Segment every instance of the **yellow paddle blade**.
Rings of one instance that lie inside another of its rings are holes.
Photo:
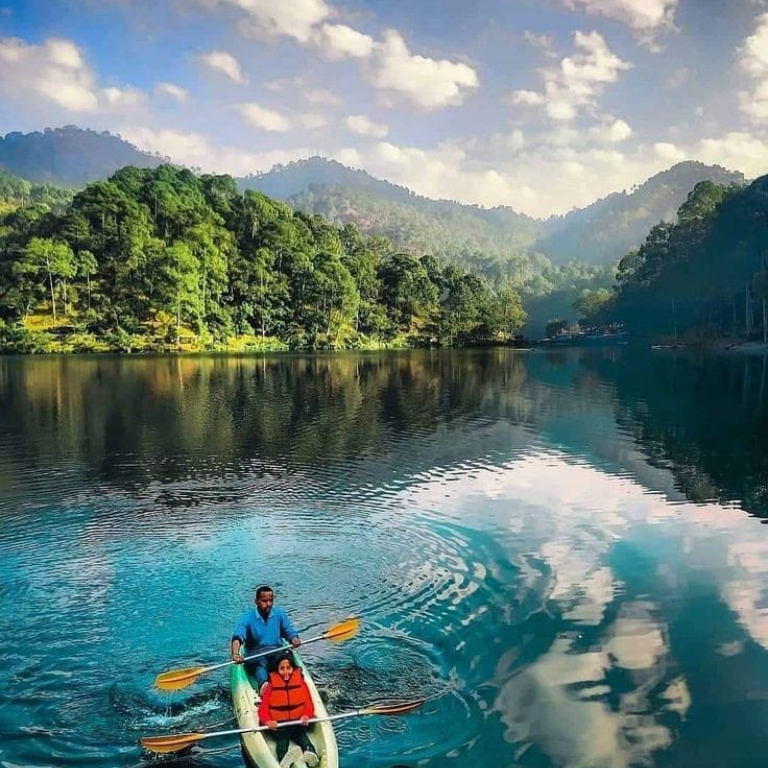
[[[205,738],[205,733],[188,733],[182,734],[163,736],[149,737],[145,737],[140,740],[141,746],[147,750],[158,753],[169,753],[179,751]]]
[[[197,666],[188,668],[173,670],[159,674],[154,681],[155,686],[159,689],[169,691],[182,689],[193,683],[208,668],[203,666]]]
[[[364,708],[360,710],[361,714],[374,715],[401,715],[406,714],[422,706],[427,699],[423,699],[414,700],[407,702],[375,705]]]
[[[358,633],[360,625],[360,620],[356,617],[350,617],[329,628],[324,634],[326,638],[335,642],[341,642],[352,638]]]

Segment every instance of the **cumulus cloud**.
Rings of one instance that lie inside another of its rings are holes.
[[[721,137],[704,139],[695,146],[690,154],[703,162],[710,163],[716,163],[731,168],[739,170],[749,177],[761,176],[768,167],[768,143],[765,136],[758,136],[743,132],[730,132]]]
[[[363,167],[375,176],[407,186],[420,194],[438,199],[454,199],[462,202],[495,205],[502,203],[513,204],[519,209],[525,209],[537,196],[525,183],[492,168],[474,168],[463,149],[454,143],[447,142],[430,149],[397,145],[393,143],[381,141],[367,147],[348,148],[333,154],[340,162],[357,167]]]
[[[276,164],[283,164],[311,155],[311,150],[306,147],[300,147],[290,150],[277,150],[258,153],[246,152],[235,148],[213,144],[206,136],[195,132],[183,132],[170,129],[153,129],[128,125],[120,127],[119,132],[123,138],[143,150],[157,153],[165,157],[169,157],[175,162],[207,172],[228,173],[237,176],[241,176],[261,170],[267,170]]]
[[[685,153],[676,146],[675,144],[667,142],[656,142],[653,146],[656,155],[662,159],[677,162],[685,158]]]
[[[768,12],[757,17],[755,31],[745,41],[739,50],[741,66],[748,73],[756,77],[763,78],[768,72]]]
[[[243,33],[258,37],[290,37],[302,43],[309,42],[315,32],[315,27],[332,15],[332,8],[322,0],[290,0],[290,2],[277,3],[272,0],[197,0],[203,4],[213,8],[220,5],[234,6],[245,13],[247,19],[240,25]]]
[[[577,51],[573,56],[563,58],[557,66],[543,68],[544,91],[518,90],[511,94],[513,104],[543,106],[548,116],[553,120],[568,121],[573,120],[583,108],[596,108],[598,99],[606,85],[617,82],[620,72],[631,68],[632,64],[624,61],[610,51],[603,37],[597,32],[585,33],[578,31],[574,33],[574,45]]]
[[[235,108],[249,125],[270,132],[283,132],[288,131],[291,127],[291,123],[289,119],[277,112],[261,106],[258,104],[252,102],[238,104]]]
[[[565,5],[570,8],[583,10],[590,14],[606,16],[626,23],[634,30],[646,32],[672,28],[678,0],[565,0]]]
[[[524,90],[515,90],[511,95],[511,102],[514,104],[536,106],[544,104],[546,100],[543,94],[534,91],[522,89]]]
[[[160,82],[155,88],[155,94],[168,96],[180,102],[185,102],[189,95],[187,90],[177,85],[166,82]]]
[[[146,97],[144,93],[137,89],[128,87],[128,88],[109,87],[102,90],[102,93],[105,103],[111,106],[121,108],[134,108],[139,106],[145,101]]]
[[[246,14],[240,30],[245,34],[261,37],[290,37],[303,44],[314,46],[326,59],[352,58],[371,62],[366,69],[374,86],[382,91],[406,98],[425,109],[433,109],[462,103],[468,93],[478,87],[478,77],[474,68],[464,62],[432,58],[410,53],[403,37],[395,30],[388,30],[380,41],[347,25],[331,22],[337,11],[322,0],[293,0],[289,3],[277,4],[270,0],[196,0],[206,6],[230,5],[238,8]]]
[[[326,89],[307,88],[303,92],[303,98],[310,104],[330,106],[340,106],[344,101],[336,94]]]
[[[85,61],[80,48],[68,39],[50,38],[40,45],[30,44],[18,38],[0,38],[0,91],[6,99],[14,99],[27,103],[32,95],[67,112],[80,113],[95,113],[125,109],[135,109],[145,101],[145,94],[140,90],[129,87],[99,87],[94,73]]]
[[[313,113],[308,113],[304,114],[300,114],[296,119],[299,126],[308,130],[318,130],[328,125],[328,121],[324,116]]]
[[[425,109],[433,109],[462,103],[468,94],[479,86],[476,70],[465,63],[434,59],[411,54],[402,36],[396,30],[387,30],[382,42],[376,44],[372,82],[379,89],[393,92],[410,100]]]
[[[524,39],[533,47],[541,51],[548,57],[555,57],[556,55],[553,49],[553,45],[554,39],[552,35],[542,34],[538,34],[528,31],[524,31]]]
[[[316,42],[320,50],[325,57],[331,59],[339,59],[348,57],[357,58],[365,58],[371,54],[374,44],[373,38],[357,31],[348,26],[339,24],[323,24],[316,33]]]
[[[376,138],[383,138],[387,135],[389,131],[387,126],[373,122],[367,116],[361,115],[351,115],[346,118],[344,122],[348,129],[355,133],[364,136]]]
[[[753,81],[752,89],[741,91],[739,95],[740,108],[754,123],[763,123],[768,122],[768,13],[764,13],[757,18],[755,31],[745,41],[738,51],[741,68],[750,75]]]
[[[200,59],[204,64],[213,70],[218,71],[224,74],[234,82],[240,84],[244,84],[248,82],[243,74],[239,63],[235,57],[226,51],[213,51],[201,56]]]
[[[624,141],[634,133],[626,121],[619,119],[615,119],[609,118],[600,125],[590,129],[590,135],[597,140],[603,142],[616,143]]]
[[[78,47],[68,39],[50,38],[41,45],[34,45],[17,38],[1,38],[0,43],[0,87],[6,95],[19,96],[31,93],[55,103],[66,110],[74,112],[94,112],[98,110],[99,102],[94,75],[83,59]]]

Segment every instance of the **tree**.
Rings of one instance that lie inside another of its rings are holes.
[[[64,308],[66,313],[67,307],[66,280],[74,276],[76,272],[73,250],[66,243],[47,238],[33,237],[24,251],[24,259],[16,265],[19,273],[36,276],[44,274],[48,281],[53,319],[55,323],[57,318],[54,281],[61,281],[64,288]]]

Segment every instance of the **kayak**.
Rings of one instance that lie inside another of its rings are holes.
[[[230,679],[231,694],[239,728],[254,728],[260,725],[258,715],[259,698],[255,678],[247,674],[244,664],[236,664],[231,666]],[[282,768],[275,755],[276,744],[272,731],[240,734],[243,757],[249,768]],[[332,723],[328,722],[311,723],[308,728],[308,734],[315,747],[320,759],[318,768],[338,768],[338,749]],[[328,717],[327,710],[305,665],[298,653],[294,649],[293,654],[302,670],[314,704],[315,717]],[[308,768],[303,760],[299,759],[292,764],[294,768]]]

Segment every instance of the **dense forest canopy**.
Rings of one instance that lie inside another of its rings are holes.
[[[707,181],[697,184],[679,210],[677,223],[662,222],[652,228],[642,245],[629,253],[620,261],[615,289],[588,307],[589,320],[594,324],[621,323],[635,335],[705,338],[757,338],[768,342],[768,177],[761,177],[746,188],[736,185],[720,185]]]
[[[351,224],[339,229],[318,216],[301,213],[256,191],[239,192],[231,176],[202,175],[165,165],[153,169],[123,168],[106,181],[95,182],[76,194],[64,212],[54,212],[48,203],[27,201],[0,217],[0,312],[3,348],[24,350],[113,348],[120,349],[162,348],[164,344],[201,348],[227,348],[233,337],[252,337],[256,348],[327,348],[402,343],[460,344],[511,338],[526,321],[518,291],[507,281],[491,282],[454,265],[441,266],[433,256],[401,253],[382,237],[365,237]]]

